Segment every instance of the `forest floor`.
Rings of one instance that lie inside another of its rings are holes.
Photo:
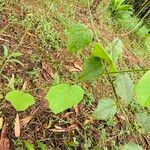
[[[79,1],[71,0],[65,1],[57,0],[53,3],[47,0],[44,1],[40,0],[0,0],[0,62],[3,58],[3,44],[8,48],[10,53],[14,51],[20,51],[23,55],[18,59],[23,65],[9,63],[5,66],[0,74],[0,94],[4,95],[13,89],[24,89],[34,96],[36,100],[36,104],[23,112],[19,112],[19,116],[20,120],[27,120],[31,115],[31,119],[21,125],[21,134],[19,138],[16,138],[14,132],[14,121],[16,116],[16,112],[12,106],[3,97],[0,102],[0,115],[3,117],[6,124],[7,136],[11,144],[11,150],[23,150],[24,148],[23,140],[28,140],[36,146],[36,142],[40,141],[44,142],[49,150],[61,150],[65,149],[86,150],[105,150],[109,149],[116,150],[122,145],[129,142],[134,142],[140,145],[146,150],[150,149],[150,136],[141,134],[135,130],[135,126],[133,122],[136,111],[141,108],[133,102],[131,108],[131,105],[124,109],[126,116],[121,112],[116,114],[114,118],[108,121],[99,121],[91,119],[91,114],[96,107],[99,99],[105,97],[110,97],[114,96],[113,90],[111,85],[108,81],[106,76],[101,76],[98,81],[91,83],[82,82],[80,83],[86,92],[84,99],[79,105],[56,115],[51,112],[44,97],[50,86],[53,84],[56,73],[60,78],[60,82],[66,82],[72,84],[77,83],[76,78],[83,67],[83,60],[88,57],[91,46],[87,47],[82,54],[71,54],[66,50],[65,43],[66,39],[63,27],[56,18],[57,14],[74,22],[79,22],[86,25],[89,28],[93,30],[89,10],[86,4]],[[147,69],[150,63],[150,52],[145,50],[141,40],[136,37],[133,32],[129,34],[116,25],[114,23],[107,9],[108,7],[108,1],[103,0],[98,6],[96,10],[92,10],[92,14],[94,25],[100,42],[105,48],[112,42],[114,38],[119,37],[122,41],[124,45],[123,50],[123,54],[119,61],[117,68],[121,70],[135,69],[140,68]],[[143,71],[139,73],[130,73],[131,78],[133,78],[135,83],[143,75]]]

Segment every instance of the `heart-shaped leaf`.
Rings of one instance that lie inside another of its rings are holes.
[[[134,89],[137,99],[137,101],[141,106],[146,107],[150,107],[150,71],[146,72],[140,80],[135,87],[135,91]]]
[[[104,99],[100,99],[97,107],[93,113],[93,117],[94,119],[103,120],[108,120],[108,119],[113,117],[117,112],[117,108],[116,104],[114,100],[110,98],[102,98]]]
[[[120,75],[116,78],[115,82],[116,86],[116,91],[119,96],[120,96],[122,100],[124,100],[125,103],[128,104],[131,102],[133,95],[133,83],[129,75],[127,74],[123,74],[125,75]]]
[[[27,93],[25,93],[22,91],[15,90],[10,92],[6,95],[6,98],[12,105],[17,111],[23,111],[27,109],[27,108],[35,103],[33,96]]]
[[[64,83],[57,85],[51,87],[48,92],[45,98],[48,100],[50,109],[56,114],[62,112],[67,109],[72,107],[73,106],[77,105],[83,98],[84,94],[84,90],[78,85],[71,85]]]

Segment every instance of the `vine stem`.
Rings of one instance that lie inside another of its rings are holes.
[[[129,125],[132,131],[133,131],[132,126],[132,125],[129,120],[127,115],[125,115],[129,113],[123,109],[125,108],[123,108],[121,103],[120,105],[120,102],[116,92],[115,86],[112,79],[111,78],[110,74],[122,73],[129,72],[136,72],[136,71],[138,72],[139,70],[132,70],[127,71],[113,72],[108,72],[107,67],[106,69],[106,65],[103,61],[103,64],[105,68],[106,73],[108,80],[110,83],[112,87],[116,102],[116,103],[124,115],[126,119],[127,124]],[[90,3],[89,0],[87,0],[88,4],[88,8],[90,17],[91,24],[93,28],[93,31],[95,35],[97,42],[99,42],[99,39],[97,35],[94,23],[93,18],[90,7]],[[146,70],[141,70],[139,71],[144,71]]]
[[[150,70],[150,69],[137,69],[135,70],[126,70],[113,72],[107,72],[107,74],[116,74],[129,73],[141,72],[145,72]],[[105,73],[104,72],[104,74],[105,74]]]
[[[87,0],[88,5],[89,17],[90,15],[90,20],[93,30],[94,33],[97,41],[98,43],[99,40],[95,27],[94,23],[93,18],[90,7],[90,3],[89,0]]]

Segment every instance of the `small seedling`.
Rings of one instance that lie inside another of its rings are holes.
[[[17,111],[25,111],[27,108],[35,103],[33,96],[27,93],[25,93],[22,91],[21,91],[16,90],[12,91],[8,93],[7,92],[6,98],[12,105]]]
[[[22,66],[24,66],[23,63],[20,63],[22,62],[17,59],[23,55],[21,52],[19,52],[15,51],[11,53],[9,53],[9,49],[4,45],[3,44],[4,56],[4,57],[0,65],[2,66],[0,70],[0,75],[2,73],[5,67],[8,63],[12,63],[13,65],[13,63],[20,64]]]

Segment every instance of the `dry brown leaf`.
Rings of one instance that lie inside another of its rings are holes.
[[[52,124],[52,120],[50,119],[49,118],[49,122],[47,126],[47,129],[51,128]]]
[[[93,119],[94,118],[90,117],[88,118],[84,121],[84,125],[90,124],[93,123]]]
[[[26,80],[23,84],[22,90],[25,90],[27,86],[27,82]]]
[[[77,116],[79,115],[79,106],[77,105],[73,107]]]
[[[0,150],[10,150],[10,143],[9,139],[5,138],[1,138],[3,139],[0,139]]]
[[[67,132],[67,130],[65,129],[60,130],[56,129],[49,129],[50,131],[55,132],[61,133],[62,132]]]
[[[70,72],[79,72],[80,70],[72,66],[66,65],[65,68]]]
[[[14,125],[15,125],[14,129],[15,131],[15,137],[20,137],[20,124],[19,115],[17,114],[16,116]]]
[[[62,130],[65,129],[59,126],[55,125],[55,128],[59,130]]]
[[[6,123],[4,123],[1,134],[0,145],[0,150],[10,150],[10,142],[8,138],[7,137],[7,132]]]
[[[46,71],[53,79],[55,76],[54,72],[52,68],[50,68],[50,66],[44,62],[42,62],[42,69]]]
[[[26,117],[21,119],[20,121],[20,125],[23,126],[27,125],[31,120],[33,116],[31,115],[30,115]]]
[[[0,117],[0,131],[2,129],[3,123],[3,117]]]
[[[117,117],[120,122],[125,121],[126,121],[126,118],[125,117],[121,115],[117,115]]]
[[[66,129],[69,131],[75,130],[77,127],[77,125],[75,124],[71,125]]]
[[[74,62],[73,65],[74,63],[74,67],[81,71],[82,69],[82,68],[79,64],[78,62]]]
[[[64,118],[68,118],[69,120],[70,115],[75,113],[73,112],[68,112],[64,114],[60,117]]]

